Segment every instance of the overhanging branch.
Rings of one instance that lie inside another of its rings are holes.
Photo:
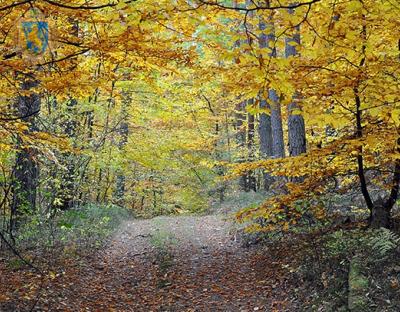
[[[314,0],[303,2],[287,5],[279,5],[273,6],[265,5],[267,6],[257,5],[253,0],[252,2],[254,6],[249,8],[248,7],[234,6],[225,5],[217,0],[216,1],[198,0],[201,4],[205,5],[218,7],[222,9],[226,9],[240,11],[249,12],[253,11],[266,10],[289,9],[295,9],[304,6],[310,6],[315,3],[322,1],[320,0]]]
[[[100,9],[113,7],[117,6],[120,2],[121,1],[115,1],[100,5],[75,5],[77,6],[66,4],[64,3],[51,0],[41,0],[49,4],[55,6],[57,6],[63,8],[77,10],[96,10]],[[19,6],[26,4],[31,4],[35,2],[37,0],[22,0],[24,1],[14,2],[8,5],[1,7],[0,6],[0,11],[4,11]],[[138,0],[128,0],[123,3],[128,4],[136,1]]]

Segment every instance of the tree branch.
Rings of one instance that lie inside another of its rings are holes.
[[[45,2],[51,5],[56,6],[63,8],[77,10],[96,10],[109,7],[114,7],[118,5],[119,1],[107,3],[108,4],[96,5],[79,5],[75,6],[66,4],[51,0],[42,0]],[[13,3],[0,8],[0,11],[4,11],[18,6],[34,2],[36,0],[23,0],[25,1],[15,2]],[[128,0],[124,2],[127,4],[137,1],[138,0]]]
[[[310,6],[315,3],[322,1],[320,0],[314,0],[287,5],[268,6],[264,6],[256,5],[255,6],[251,8],[235,6],[228,6],[221,3],[217,0],[216,1],[212,1],[198,0],[201,4],[210,6],[214,6],[218,7],[222,9],[227,9],[232,10],[249,12],[253,11],[266,10],[289,9],[293,9],[298,8],[304,6]],[[254,4],[253,0],[252,3]]]
[[[357,157],[358,170],[358,174],[360,182],[361,188],[362,193],[365,200],[368,208],[371,210],[373,209],[374,205],[373,203],[367,187],[367,184],[365,176],[363,158],[362,151],[362,147],[360,147],[359,153]],[[358,91],[357,87],[355,87],[354,90],[356,105],[356,134],[358,138],[362,138],[362,128],[361,115],[362,113],[360,109],[361,105],[360,97]]]
[[[14,121],[23,119],[28,118],[39,113],[40,112],[40,108],[39,110],[35,111],[23,116],[4,118],[0,117],[0,121]]]
[[[106,4],[100,5],[92,5],[94,6],[88,5],[74,6],[62,3],[57,2],[52,0],[44,0],[45,2],[54,6],[56,6],[69,9],[86,10],[95,10],[109,7],[113,7],[117,5],[118,3],[119,2],[114,2]]]

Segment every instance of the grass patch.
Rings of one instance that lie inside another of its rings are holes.
[[[170,286],[173,283],[167,279],[167,271],[173,266],[174,262],[174,257],[171,249],[178,244],[178,241],[174,235],[169,231],[164,228],[168,225],[165,222],[159,219],[155,219],[154,221],[156,228],[154,232],[151,236],[150,242],[156,250],[156,262],[160,272],[160,276],[159,280],[157,284],[158,288],[162,288]]]

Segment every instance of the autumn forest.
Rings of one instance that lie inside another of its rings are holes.
[[[393,0],[0,0],[0,311],[352,311],[400,311],[400,211],[399,202],[400,175],[400,1]]]

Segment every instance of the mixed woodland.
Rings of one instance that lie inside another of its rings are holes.
[[[398,200],[400,184],[400,6],[399,0],[52,0],[0,0],[0,311],[400,311],[400,245]],[[192,255],[199,255],[199,263],[187,262]],[[128,287],[124,282],[136,278]]]

